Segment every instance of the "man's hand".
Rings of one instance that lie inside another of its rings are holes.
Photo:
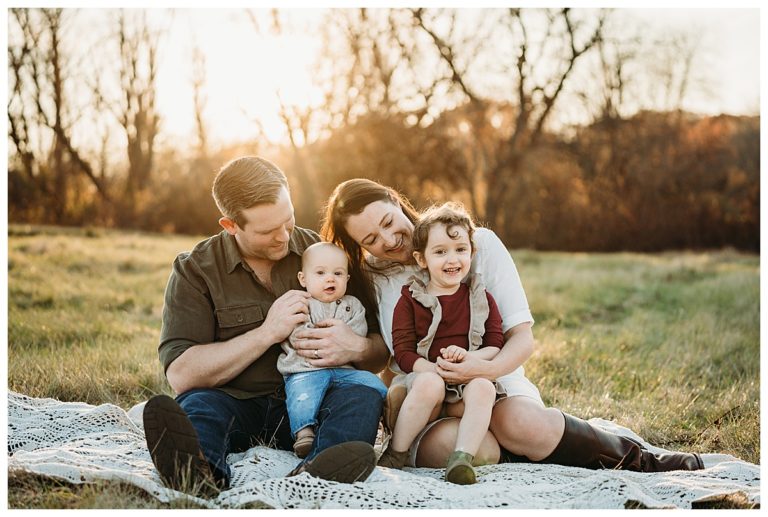
[[[299,331],[295,335],[294,348],[300,356],[306,358],[311,366],[318,367],[336,367],[352,363],[356,361],[365,347],[366,338],[358,335],[343,321],[336,319],[328,319],[317,323],[315,327]]]
[[[261,328],[269,332],[273,343],[278,343],[286,340],[296,326],[307,321],[309,312],[308,301],[311,296],[306,291],[294,290],[290,290],[275,300],[269,310],[266,318]]]
[[[465,358],[467,354],[467,350],[461,347],[454,345],[452,345],[441,349],[440,351],[442,358],[450,362],[455,363],[462,362]]]

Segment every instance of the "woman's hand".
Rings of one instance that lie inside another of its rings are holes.
[[[436,371],[447,383],[456,384],[460,384],[465,383],[475,378],[482,377],[494,380],[489,376],[488,369],[489,361],[484,360],[479,358],[475,355],[467,353],[461,362],[452,362],[439,356],[436,361]]]
[[[310,328],[297,332],[295,336],[294,348],[300,356],[306,358],[310,365],[317,367],[336,367],[352,363],[359,359],[366,344],[366,338],[358,335],[343,321],[336,319],[330,319],[319,322],[314,328]]]

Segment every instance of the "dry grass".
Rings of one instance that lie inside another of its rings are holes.
[[[670,449],[731,454],[759,464],[759,257],[732,252],[644,254],[580,254],[515,251],[515,257],[536,321],[537,350],[526,366],[527,374],[538,386],[546,402],[580,417],[603,417],[629,427],[653,443]],[[9,236],[8,388],[31,396],[97,404],[112,403],[126,408],[157,393],[170,393],[156,355],[164,288],[174,255],[193,246],[198,238],[109,231],[11,226]],[[101,483],[77,487],[34,476],[15,476],[9,480],[9,506],[16,508],[168,508],[130,486]],[[717,508],[750,507],[736,496],[704,506]]]

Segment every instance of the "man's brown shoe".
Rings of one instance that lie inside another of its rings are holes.
[[[358,441],[352,441],[339,444],[328,448],[322,451],[311,460],[301,464],[288,474],[288,477],[297,475],[304,472],[321,479],[343,483],[353,483],[359,481],[363,481],[369,476],[376,466],[376,455],[372,446],[366,442]]]
[[[173,398],[165,395],[156,395],[147,402],[143,412],[143,419],[147,445],[154,464],[165,484],[169,487],[179,491],[211,497],[218,494],[219,488],[214,480],[210,467],[201,450],[197,434],[188,416]]]

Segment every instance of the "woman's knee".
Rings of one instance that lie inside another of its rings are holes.
[[[422,438],[416,446],[415,459],[417,467],[438,468],[444,468],[449,455],[454,451],[458,434],[459,418],[446,418],[437,422]],[[477,465],[498,463],[500,456],[500,446],[491,432],[486,433],[476,454],[473,464]]]
[[[562,433],[562,415],[559,410],[552,408],[547,408],[538,402],[521,397],[513,397],[498,403],[494,408],[491,419],[490,428],[504,448],[515,444],[534,445],[543,440],[548,442],[552,441],[554,436]]]
[[[438,468],[444,468],[446,463],[446,459],[453,451],[458,433],[459,418],[445,418],[437,422],[426,432],[418,443],[414,443],[413,447],[416,447],[415,454],[415,462],[417,467]]]

